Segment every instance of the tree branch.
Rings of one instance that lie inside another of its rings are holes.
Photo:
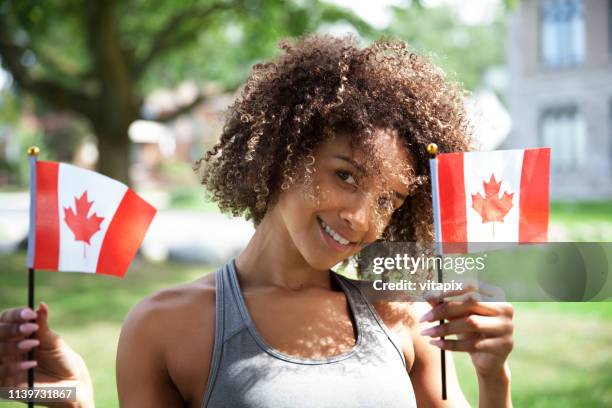
[[[57,82],[46,79],[35,79],[30,76],[28,70],[21,62],[22,58],[28,49],[15,44],[11,37],[6,25],[3,21],[0,21],[0,55],[4,66],[11,74],[16,83],[23,89],[32,93],[44,99],[51,104],[61,108],[75,111],[89,117],[93,117],[95,104],[93,99],[87,95],[78,91],[69,88]]]
[[[28,48],[33,51],[36,56],[37,61],[47,70],[52,74],[60,76],[69,80],[75,78],[85,80],[85,81],[95,79],[92,72],[81,70],[74,64],[67,62],[60,61],[57,57],[43,50],[35,50],[31,47]]]
[[[242,4],[242,0],[232,0],[234,1],[216,3],[205,7],[191,7],[183,10],[170,17],[164,26],[154,37],[148,53],[140,61],[135,63],[133,71],[134,78],[139,78],[146,70],[153,60],[161,54],[172,48],[180,45],[186,43],[189,37],[194,37],[203,25],[197,25],[191,30],[181,30],[180,27],[193,22],[207,18],[218,12],[238,7]]]
[[[189,112],[195,107],[206,100],[203,94],[199,93],[197,97],[193,101],[188,104],[182,106],[172,111],[165,111],[161,112],[156,116],[152,118],[144,118],[142,119],[153,120],[159,122],[166,123],[172,121],[180,116]]]

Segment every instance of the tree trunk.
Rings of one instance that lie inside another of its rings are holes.
[[[130,153],[131,145],[126,127],[122,129],[112,132],[104,131],[96,131],[96,136],[98,140],[98,147],[99,155],[97,165],[97,170],[103,174],[129,185],[130,185],[129,169],[130,165]]]

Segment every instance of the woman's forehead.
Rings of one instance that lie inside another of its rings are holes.
[[[369,136],[356,138],[345,132],[339,132],[331,135],[320,147],[318,152],[321,156],[329,158],[347,158],[355,164],[368,175],[376,176],[378,180],[386,184],[399,184],[408,190],[414,179],[415,159],[394,129],[376,129]]]

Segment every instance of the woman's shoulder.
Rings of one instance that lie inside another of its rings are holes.
[[[165,328],[173,324],[184,324],[186,319],[197,314],[206,322],[206,315],[214,319],[215,301],[215,273],[209,273],[195,281],[159,290],[145,297],[132,307],[125,320],[124,326],[134,325],[153,328],[158,327]]]
[[[194,400],[199,401],[207,384],[210,361],[214,344],[215,318],[215,273],[210,273],[192,282],[185,284],[160,290],[144,298],[131,309],[123,323],[117,354],[118,378],[122,380],[123,389],[128,389],[125,385],[133,375],[143,376],[150,375],[160,377],[149,379],[154,383],[165,384],[178,391],[184,401]]]

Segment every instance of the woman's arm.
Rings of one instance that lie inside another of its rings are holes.
[[[121,407],[176,407],[184,405],[184,401],[169,377],[165,359],[165,339],[167,335],[164,329],[164,307],[153,297],[149,297],[137,304],[129,313],[124,323],[119,341],[116,364],[116,370],[119,401]]]
[[[507,362],[502,371],[496,374],[486,375],[478,375],[479,391],[479,407],[512,407],[510,384],[510,372]]]

